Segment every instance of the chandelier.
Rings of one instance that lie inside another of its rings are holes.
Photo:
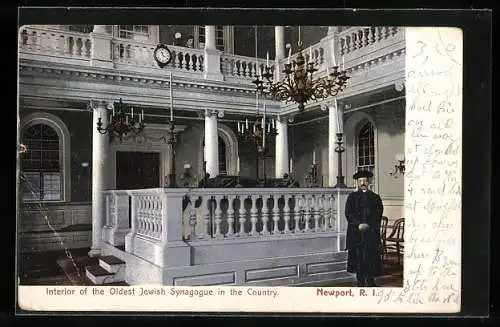
[[[266,140],[268,142],[272,141],[277,134],[276,123],[274,119],[266,121],[265,110],[265,104],[264,107],[264,113],[262,116],[257,110],[257,115],[254,121],[250,123],[247,117],[244,122],[238,122],[238,137],[239,141],[249,143],[254,143],[257,148],[257,152],[264,154],[269,148],[267,145]]]
[[[256,109],[257,115],[254,122],[249,124],[248,118],[245,119],[245,122],[238,122],[238,138],[240,142],[253,143],[256,145],[258,154],[261,156],[265,154],[269,148],[266,143],[266,138],[269,143],[277,134],[276,123],[274,119],[266,121],[266,105],[263,106],[263,114],[261,115],[259,111],[259,93],[256,91]],[[257,26],[255,26],[255,58],[257,62]]]
[[[298,104],[298,108],[299,112],[303,112],[308,101],[313,100],[317,101],[336,95],[344,89],[349,78],[344,70],[339,70],[339,66],[334,65],[331,73],[327,65],[326,77],[313,78],[314,72],[318,71],[312,55],[312,50],[310,47],[309,59],[307,63],[302,53],[303,47],[300,37],[300,26],[299,29],[298,54],[295,60],[290,62],[291,49],[289,50],[288,61],[284,65],[283,73],[286,75],[282,81],[274,81],[273,74],[273,68],[266,63],[263,72],[261,69],[261,77],[257,75],[256,79],[252,81],[256,86],[257,92],[270,97],[278,101],[287,102],[293,101]]]
[[[115,106],[113,106],[113,110],[109,118],[109,122],[107,126],[103,127],[103,122],[102,124],[101,118],[98,118],[97,126],[97,130],[102,134],[108,133],[110,136],[110,142],[113,138],[117,137],[121,142],[124,136],[127,136],[131,134],[135,134],[136,135],[143,131],[144,127],[144,115],[143,110],[139,115],[139,113],[134,116],[134,110],[132,107],[130,113],[125,113],[124,106],[121,97],[117,109],[115,113]]]

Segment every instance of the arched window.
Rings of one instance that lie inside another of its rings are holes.
[[[375,176],[375,150],[374,131],[373,126],[371,122],[365,122],[361,127],[357,135],[356,143],[357,147],[356,152],[356,170],[371,171]],[[373,178],[371,187],[373,190],[374,186],[374,180]]]
[[[26,147],[26,151],[21,154],[21,166],[23,189],[23,199],[26,201],[59,201],[63,199],[63,184],[62,180],[63,176],[62,165],[60,154],[60,141],[58,133],[50,126],[42,123],[38,123],[28,127],[23,131],[22,138],[22,142]]]
[[[218,136],[218,147],[219,167],[219,175],[226,175],[228,174],[227,170],[226,157],[226,145],[222,137]]]

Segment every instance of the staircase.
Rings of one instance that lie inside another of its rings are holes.
[[[97,285],[112,284],[121,283],[125,281],[125,262],[117,257],[111,255],[109,256],[102,256],[98,257],[98,264],[91,265],[85,267],[85,275],[93,284]]]

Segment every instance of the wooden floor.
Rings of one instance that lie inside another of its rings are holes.
[[[89,248],[65,252],[63,251],[46,252],[29,254],[23,254],[20,259],[18,268],[19,270],[19,279],[21,285],[91,285],[92,283],[85,275],[85,267],[97,263],[97,259],[88,257]],[[402,287],[403,283],[403,266],[397,263],[397,256],[390,254],[384,261],[384,270],[383,275],[377,278],[377,286],[382,287]],[[328,284],[320,285],[326,287],[355,287],[357,283]],[[128,285],[125,283],[118,283],[112,285]]]

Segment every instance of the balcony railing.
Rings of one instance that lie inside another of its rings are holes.
[[[346,223],[343,212],[346,198],[351,189],[302,188],[292,189],[288,188],[216,189],[159,189],[134,190],[124,191],[105,191],[107,210],[102,234],[105,241],[115,245],[125,244],[125,250],[161,266],[165,258],[163,252],[172,244],[183,242],[192,242],[207,241],[224,242],[228,240],[243,239],[251,242],[273,238],[281,239],[288,236],[299,237],[315,234],[346,234]],[[127,228],[130,213],[131,229]]]
[[[363,61],[371,60],[369,54],[379,51],[392,51],[391,46],[395,44],[399,47],[404,47],[404,28],[393,26],[356,26],[341,30],[337,35],[335,50],[338,65],[343,56],[346,63],[353,63],[359,59]],[[91,59],[92,55],[93,39],[90,34],[37,27],[26,26],[21,29],[19,44],[21,52],[77,59]],[[151,68],[156,68],[157,66],[153,59],[153,54],[156,44],[131,40],[113,38],[110,45],[112,49],[110,60],[115,64]],[[236,55],[222,54],[220,60],[220,71],[224,76],[248,79],[254,78],[257,72],[261,70],[266,62],[259,58],[256,65],[255,58]],[[200,74],[204,71],[204,50],[177,46],[170,46],[173,57],[168,66],[175,70]],[[308,62],[312,52],[313,60],[318,66],[318,74],[324,73],[327,65],[332,65],[331,51],[333,47],[331,39],[325,38],[321,41],[303,50],[303,54]],[[297,55],[296,49],[292,49],[293,53],[290,59],[293,62]],[[284,58],[280,63],[280,69],[288,59]]]
[[[28,53],[38,54],[76,59],[82,59],[89,60],[91,56],[92,40],[89,34],[67,31],[40,28],[24,27],[21,31],[19,38],[19,43],[20,51]]]

